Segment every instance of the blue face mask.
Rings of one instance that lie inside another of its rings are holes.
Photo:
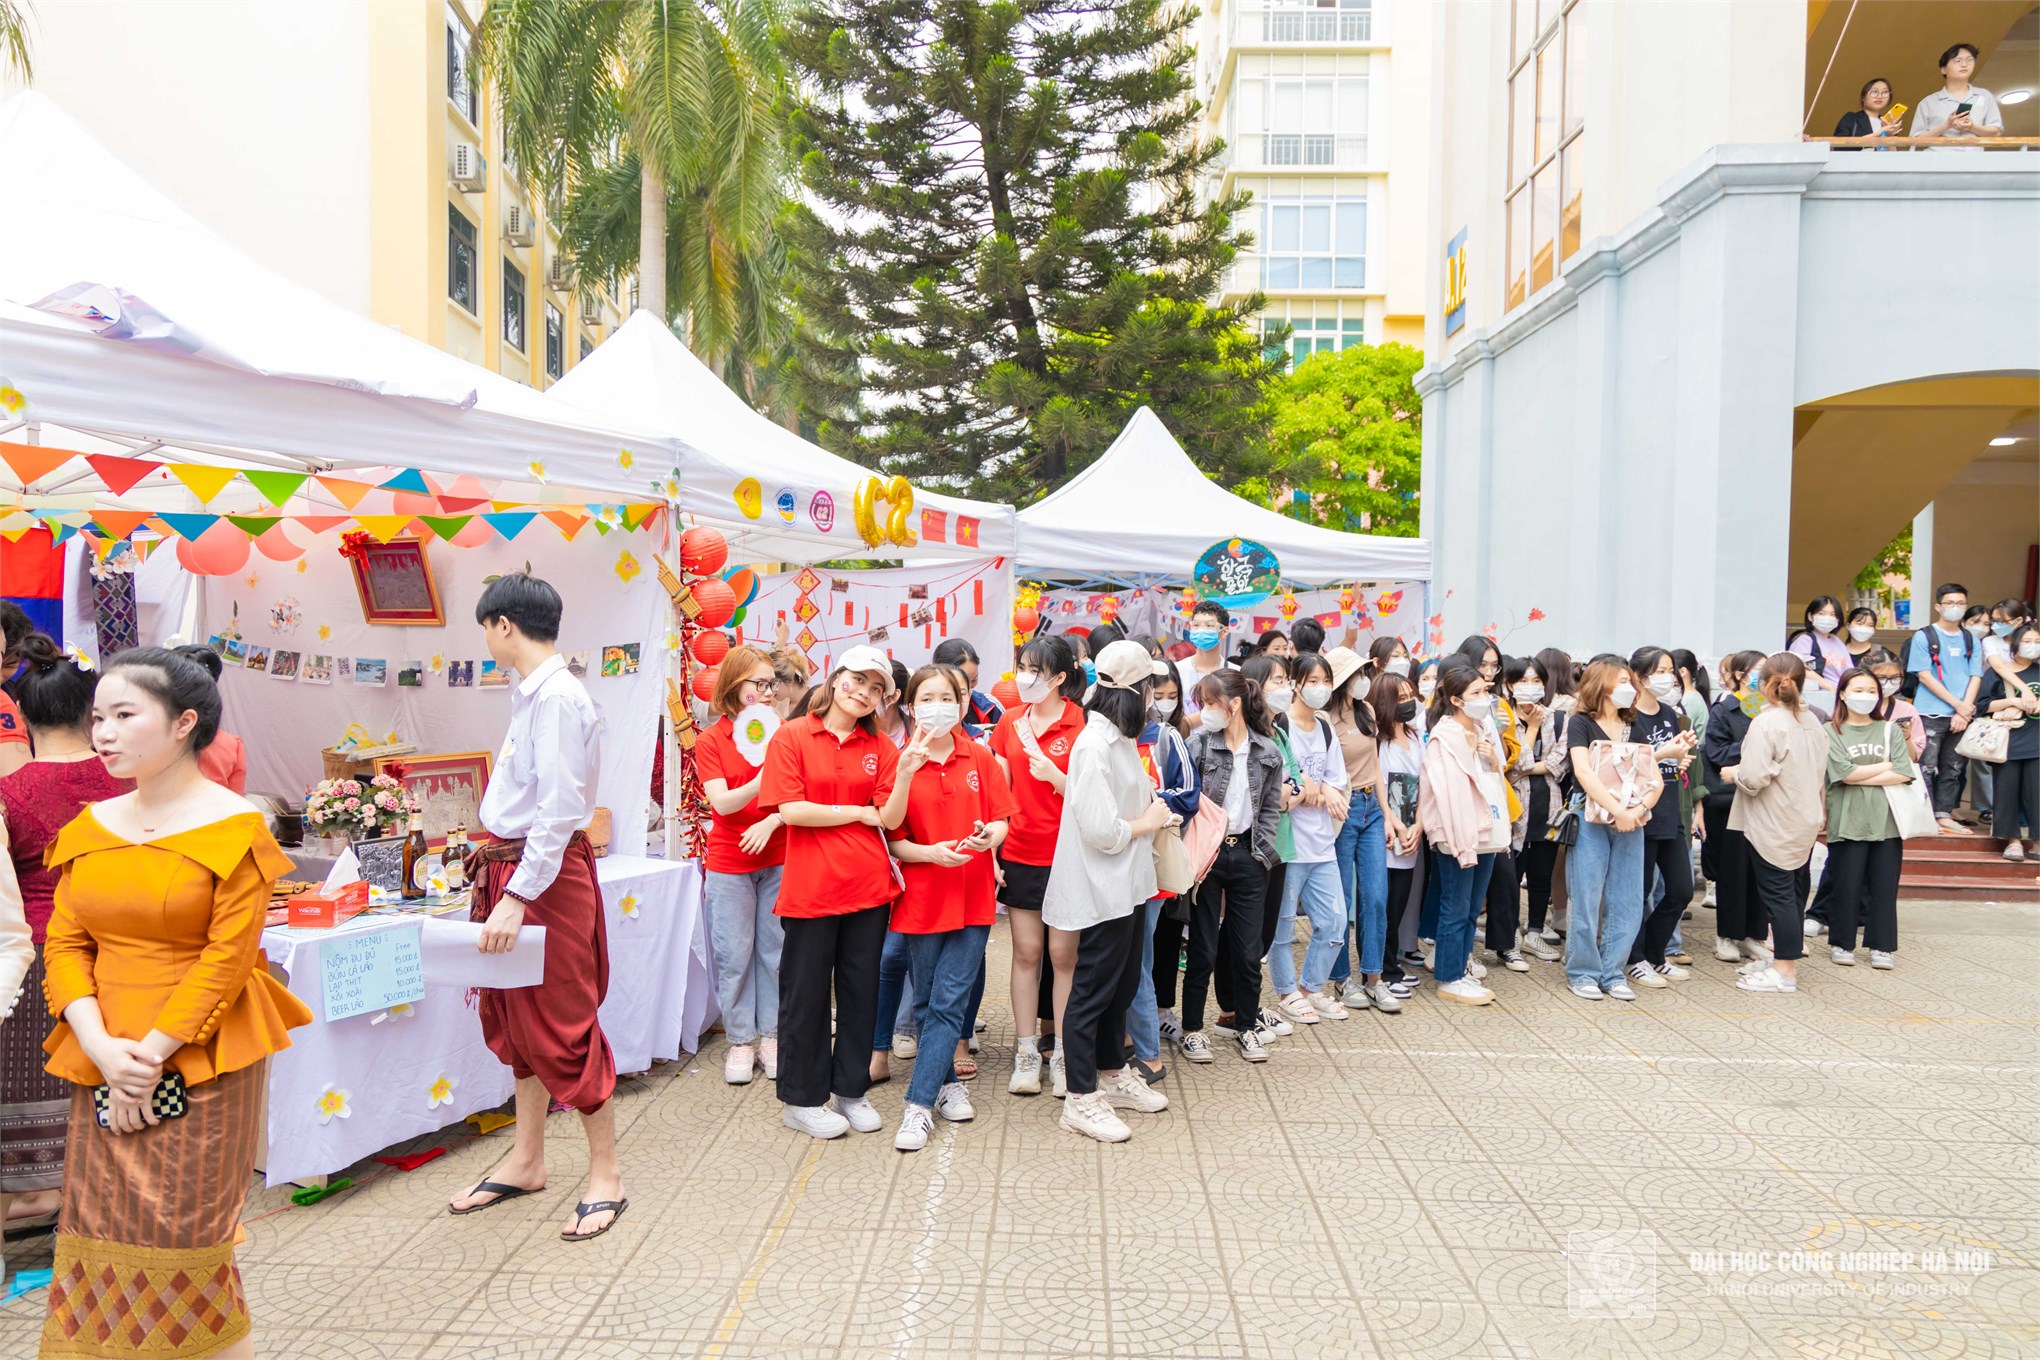
[[[1217,646],[1221,637],[1221,631],[1215,628],[1194,628],[1189,631],[1188,638],[1199,651],[1209,650]]]
[[[1094,662],[1086,659],[1081,664],[1088,684],[1096,684],[1096,667]]]
[[[1991,626],[1993,633],[1999,637],[2007,637],[2012,633],[2017,625],[2007,622],[1993,622]]]

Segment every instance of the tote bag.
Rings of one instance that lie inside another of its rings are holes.
[[[1956,755],[1993,764],[2004,763],[2008,758],[2008,747],[2012,724],[1998,719],[1976,718],[1970,722],[1961,736],[1956,748]]]
[[[1939,829],[1932,809],[1924,794],[1921,781],[1916,778],[1905,785],[1884,785],[1883,789],[1901,840],[1937,836]],[[1887,722],[1885,737],[1885,759],[1889,763],[1892,747],[1891,738],[1896,725]]]
[[[1625,809],[1639,806],[1643,799],[1643,789],[1648,782],[1647,775],[1656,766],[1656,756],[1649,745],[1641,743],[1596,740],[1586,748],[1588,760],[1606,788]],[[1615,816],[1596,800],[1588,799],[1584,808],[1588,823],[1612,826]]]

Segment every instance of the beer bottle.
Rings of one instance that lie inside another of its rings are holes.
[[[401,898],[407,901],[423,900],[427,895],[430,872],[427,843],[423,828],[422,812],[413,812],[410,817],[409,834],[403,848]]]
[[[442,855],[442,871],[450,891],[457,891],[466,886],[464,869],[467,850],[467,834],[464,826],[456,826],[450,830]]]

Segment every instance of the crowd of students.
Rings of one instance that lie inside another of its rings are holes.
[[[1828,934],[1833,964],[1896,967],[1898,882],[1905,834],[1974,834],[1959,817],[1968,761],[1957,749],[1974,720],[1988,717],[2009,729],[2007,759],[1986,769],[1973,805],[2021,860],[2040,766],[2040,633],[2024,600],[1972,609],[1960,585],[1936,590],[1937,619],[1896,654],[1875,644],[1876,616],[1822,596],[1781,652],[1736,651],[1710,672],[1691,651],[1652,645],[1578,660],[1556,649],[1512,657],[1484,635],[1422,660],[1391,636],[1358,653],[1308,619],[1227,650],[1234,623],[1219,605],[1197,604],[1176,651],[1111,626],[1029,640],[1017,655],[1018,704],[1004,711],[977,688],[977,657],[958,641],[911,677],[873,648],[851,648],[822,682],[795,696],[764,652],[739,647],[724,663],[700,767],[716,815],[706,867],[732,1083],[776,1075],[786,1125],[822,1138],[883,1126],[868,1090],[892,1079],[891,1058],[916,1058],[895,1146],[923,1148],[937,1119],[970,1120],[989,930],[1001,906],[1009,922],[1014,1053],[1008,1093],[1062,1097],[1062,1125],[1105,1142],[1129,1138],[1128,1115],[1166,1109],[1164,1043],[1187,1062],[1212,1063],[1220,1046],[1255,1064],[1300,1026],[1397,1013],[1427,984],[1454,1004],[1491,1005],[1490,973],[1560,963],[1574,997],[1624,1001],[1692,978],[1681,925],[1697,898],[1717,913],[1714,952],[1747,992],[1793,993],[1809,935]],[[731,717],[775,696],[789,719],[755,762],[737,751]]]

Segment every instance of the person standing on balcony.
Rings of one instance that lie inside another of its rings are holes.
[[[1865,82],[1860,93],[1858,109],[1845,113],[1838,122],[1832,135],[1836,137],[1882,137],[1902,135],[1904,130],[1901,119],[1888,113],[1894,99],[1889,81],[1881,76]],[[1864,148],[1846,147],[1836,149],[1853,151]]]
[[[1942,53],[1938,64],[1944,78],[1944,87],[1922,98],[1916,106],[1910,132],[1911,137],[1982,138],[2003,135],[2003,118],[1996,98],[1988,91],[1969,84],[1979,59],[1978,48],[1966,42],[1958,42]]]

